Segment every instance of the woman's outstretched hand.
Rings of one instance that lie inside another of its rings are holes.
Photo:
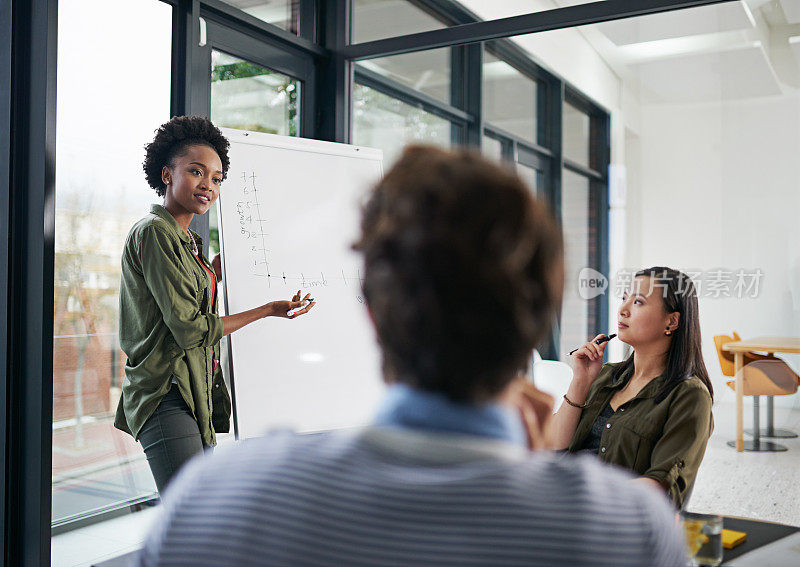
[[[291,301],[276,301],[268,303],[241,313],[234,314],[221,317],[223,325],[223,337],[251,323],[266,317],[278,317],[292,319],[304,314],[308,312],[316,303],[310,300],[310,294],[307,294],[301,301],[300,296],[300,291],[298,291]]]
[[[301,293],[299,289],[290,301],[274,301],[267,304],[270,308],[270,312],[271,316],[292,319],[296,318],[307,313],[313,308],[316,302],[310,299],[310,293],[301,299]]]
[[[598,345],[594,342],[606,335],[600,334],[576,350],[572,356],[573,376],[573,380],[578,380],[583,384],[591,384],[598,375],[603,363],[603,354],[608,341],[602,343]]]

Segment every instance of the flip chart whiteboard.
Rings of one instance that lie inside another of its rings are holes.
[[[368,190],[382,176],[382,152],[376,149],[235,130],[223,129],[231,143],[229,172],[219,197],[220,234],[227,313],[238,313],[278,299],[289,299],[298,290],[312,295],[318,303],[309,313],[293,320],[268,317],[229,334],[235,423],[239,438],[258,436],[270,428],[286,427],[305,432],[367,424],[383,391],[378,347],[361,292],[361,260],[350,248],[359,235],[360,207]]]

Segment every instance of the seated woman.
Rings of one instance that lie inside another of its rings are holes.
[[[604,349],[608,343],[596,344],[601,335],[583,345],[572,355],[574,375],[564,400],[553,420],[552,442],[553,448],[596,453],[601,460],[628,468],[641,477],[640,481],[658,486],[665,490],[676,507],[680,508],[695,478],[713,427],[712,406],[713,390],[702,355],[697,293],[692,281],[679,271],[663,267],[655,267],[637,273],[618,313],[618,338],[633,347],[634,353],[623,362],[602,364]]]

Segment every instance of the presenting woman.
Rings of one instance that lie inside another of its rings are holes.
[[[629,469],[641,477],[638,481],[651,484],[664,490],[677,507],[681,507],[689,489],[693,483],[713,427],[712,411],[713,389],[702,357],[697,294],[692,281],[680,272],[666,267],[655,267],[637,273],[618,313],[618,338],[633,347],[634,353],[624,362],[601,364],[607,342],[596,344],[601,335],[583,345],[573,355],[573,378],[563,402],[553,420],[552,431],[554,448],[595,453],[600,459]]]
[[[114,426],[131,434],[142,443],[159,492],[163,490],[182,464],[196,454],[216,444],[215,433],[229,431],[231,403],[218,361],[220,338],[264,317],[295,318],[309,311],[315,303],[300,299],[300,291],[289,301],[274,301],[245,312],[221,317],[217,313],[217,273],[204,255],[200,237],[188,228],[195,214],[205,214],[216,200],[229,166],[228,141],[207,118],[182,116],[174,118],[159,128],[153,141],[146,146],[146,157],[143,165],[148,184],[163,198],[163,205],[152,205],[149,215],[135,224],[128,235],[122,257],[119,334],[121,347],[127,356],[122,392]]]

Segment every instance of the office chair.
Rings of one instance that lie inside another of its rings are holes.
[[[746,441],[744,447],[745,451],[786,451],[787,448],[779,444],[761,440],[761,430],[759,424],[759,397],[763,395],[770,397],[777,395],[788,395],[796,393],[800,379],[781,359],[774,357],[767,357],[745,353],[744,365],[741,370],[743,382],[743,395],[753,396],[754,415],[753,419],[754,423],[752,431],[747,431],[753,435],[753,441]],[[735,366],[732,355],[722,349],[723,345],[736,339],[726,335],[719,335],[714,337],[715,344],[723,375],[735,377]],[[774,432],[771,398],[768,402],[768,423],[767,432]],[[735,390],[735,380],[726,382],[728,386]],[[735,441],[729,441],[728,445],[735,446]]]

